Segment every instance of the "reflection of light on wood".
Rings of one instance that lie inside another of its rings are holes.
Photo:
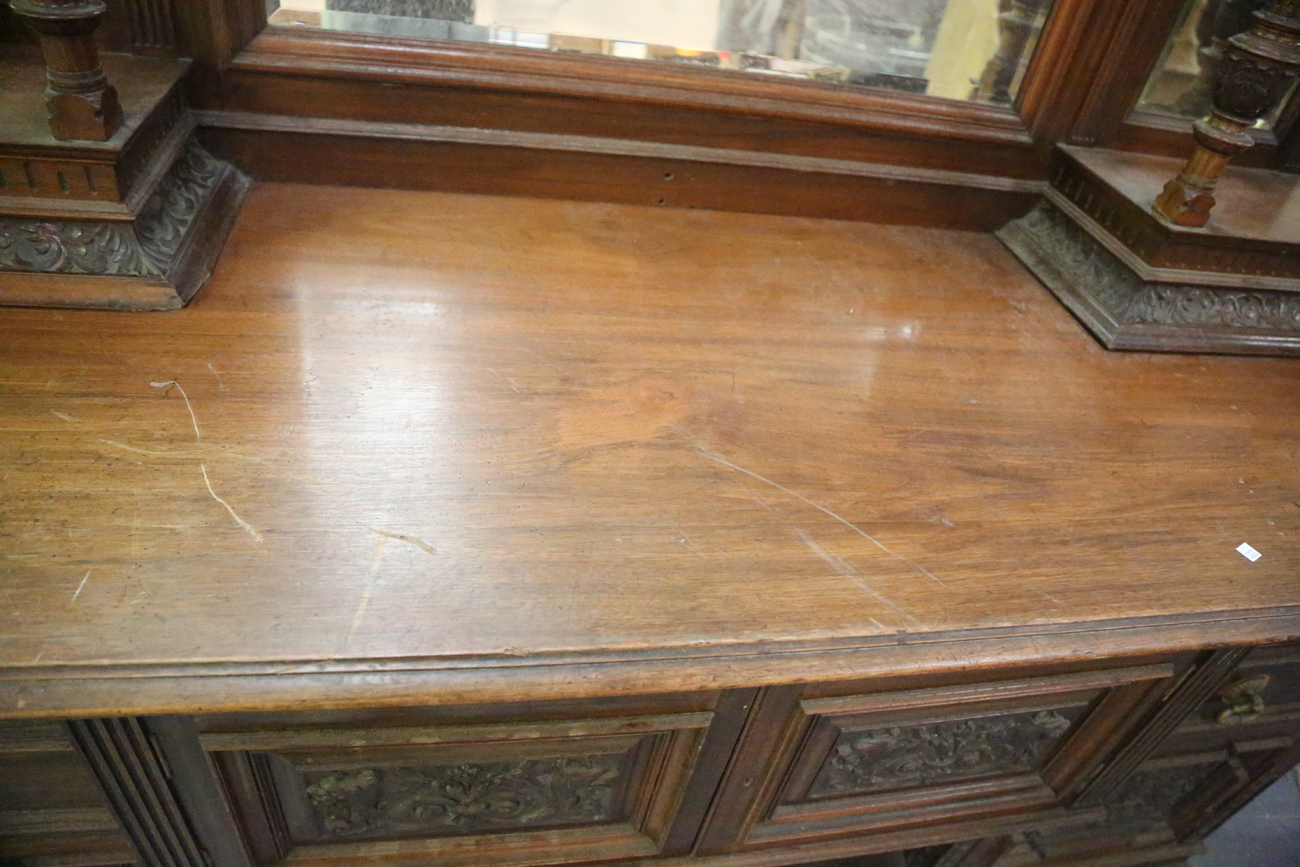
[[[931,95],[965,100],[969,98],[974,85],[999,47],[998,16],[998,0],[950,0],[940,25],[930,60],[925,73],[930,83],[926,92]]]
[[[716,43],[719,18],[719,0],[640,0],[634,3],[616,3],[609,0],[477,0],[475,15],[475,24],[542,33],[561,33],[565,35],[673,46],[686,49],[713,50]]]

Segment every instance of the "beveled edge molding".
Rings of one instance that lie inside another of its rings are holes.
[[[1042,181],[930,168],[902,166],[798,155],[601,137],[482,128],[346,120],[210,110],[200,110],[193,113],[200,127],[397,140],[491,146],[696,162],[919,183],[1028,194],[1043,193],[1047,185]]]
[[[854,90],[812,82],[788,82],[706,69],[687,69],[616,58],[539,51],[535,49],[319,31],[269,26],[230,63],[233,70],[289,74],[486,88],[647,103],[805,121],[839,123],[891,132],[1026,145],[1034,143],[1027,127],[1013,108],[868,89]]]
[[[1187,616],[1162,616],[1073,624],[913,634],[907,633],[852,639],[585,653],[529,653],[504,651],[499,654],[368,660],[275,660],[253,663],[215,662],[92,665],[47,663],[0,668],[0,718],[18,718],[288,710],[308,704],[316,708],[385,707],[435,703],[475,703],[516,700],[523,690],[536,700],[662,693],[666,683],[681,691],[758,687],[818,680],[839,680],[965,670],[977,659],[999,667],[1077,661],[1081,644],[1099,641],[1109,657],[1151,655],[1228,645],[1273,643],[1300,638],[1300,606]]]
[[[1169,283],[1144,280],[1049,198],[1024,217],[1007,224],[995,234],[1107,349],[1230,354],[1300,356],[1300,292],[1214,286],[1201,283]]]
[[[96,220],[0,215],[0,272],[9,276],[0,292],[0,306],[50,306],[140,310],[181,308],[207,278],[251,182],[229,164],[212,156],[191,138],[168,136],[160,148],[164,156],[175,155],[133,220]],[[188,137],[188,127],[176,131]]]

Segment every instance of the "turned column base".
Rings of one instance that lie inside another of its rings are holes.
[[[49,126],[52,137],[62,141],[108,141],[121,126],[123,121],[122,111],[115,87],[110,85],[100,92],[92,94],[77,94],[61,93],[51,90],[47,91],[46,102],[49,113]]]

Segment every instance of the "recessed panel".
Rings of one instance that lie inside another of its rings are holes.
[[[310,771],[299,775],[309,822],[304,842],[448,835],[465,833],[601,823],[621,819],[620,792],[631,764],[626,754],[493,762]]]
[[[1011,774],[1039,769],[1082,708],[1063,708],[912,725],[842,731],[807,795],[812,798],[868,793],[966,780],[994,774]]]

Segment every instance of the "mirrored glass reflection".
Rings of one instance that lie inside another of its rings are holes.
[[[1194,120],[1208,115],[1212,106],[1212,89],[1223,48],[1231,37],[1251,28],[1255,12],[1272,4],[1273,0],[1187,0],[1178,23],[1165,45],[1160,60],[1150,78],[1136,107],[1136,111]],[[1274,114],[1259,121],[1255,128],[1270,129],[1280,112],[1280,107]]]
[[[1053,0],[619,0],[269,0],[280,5],[270,15],[271,24],[403,37],[483,43],[664,62],[842,85],[881,88],[955,99],[1007,104],[1014,98]]]

